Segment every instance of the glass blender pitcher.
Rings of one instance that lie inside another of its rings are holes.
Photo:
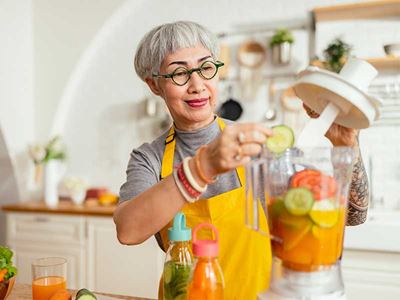
[[[273,255],[270,289],[266,292],[258,295],[258,299],[345,299],[344,287],[340,269],[349,185],[351,180],[352,168],[355,152],[353,148],[347,147],[315,147],[302,149],[294,148],[288,149],[279,155],[267,153],[258,158],[251,161],[246,167],[246,224],[254,230],[259,231],[258,223],[263,213],[267,216],[269,227],[269,235],[271,240]]]

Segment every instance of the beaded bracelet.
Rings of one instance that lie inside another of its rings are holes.
[[[194,178],[191,172],[189,165],[189,160],[192,158],[190,157],[186,157],[183,161],[183,170],[186,177],[190,184],[194,189],[200,193],[204,193],[207,189],[207,185],[206,185],[203,187],[200,186]]]
[[[204,173],[202,167],[201,169],[200,158],[201,153],[206,147],[206,145],[202,145],[197,151],[196,155],[195,156],[195,163],[197,172],[199,176],[202,180],[208,184],[214,183],[216,180],[216,178],[212,179],[208,178]]]
[[[178,177],[180,181],[184,187],[187,193],[193,198],[194,198],[198,199],[201,194],[201,193],[197,191],[193,188],[185,175],[184,171],[183,170],[182,164],[178,167],[177,171]]]
[[[173,173],[173,177],[179,191],[186,201],[190,203],[194,203],[197,199],[190,196],[188,194],[180,181],[178,177],[178,173],[177,169],[174,169]]]

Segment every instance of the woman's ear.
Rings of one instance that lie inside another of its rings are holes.
[[[155,95],[159,96],[161,95],[161,91],[157,84],[156,83],[153,78],[146,78],[145,81],[151,90]]]

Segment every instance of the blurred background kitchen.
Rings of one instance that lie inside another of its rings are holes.
[[[372,299],[376,296],[400,297],[400,148],[400,1],[292,0],[206,1],[186,3],[181,1],[97,0],[0,0],[0,205],[7,205],[0,215],[0,244],[7,244],[15,250],[20,282],[30,282],[30,262],[34,257],[61,256],[68,258],[68,287],[73,288],[87,287],[91,290],[156,298],[163,261],[163,254],[152,239],[136,247],[121,246],[116,239],[112,219],[115,197],[124,178],[130,151],[144,142],[152,140],[171,124],[163,101],[152,96],[133,70],[133,55],[140,38],[151,28],[161,23],[183,19],[199,22],[219,34],[221,45],[221,59],[226,65],[221,75],[219,115],[236,120],[261,122],[269,126],[285,123],[299,133],[307,118],[300,101],[289,87],[294,81],[296,74],[310,63],[333,70],[349,55],[367,59],[381,72],[370,88],[370,92],[381,98],[384,103],[381,119],[372,127],[361,132],[360,140],[371,187],[369,216],[366,224],[353,228],[347,228],[343,264],[348,299]],[[32,147],[46,143],[56,136],[60,136],[61,152],[67,156],[55,173],[60,176],[57,194],[62,201],[52,206],[43,204],[46,167],[36,168],[33,160]],[[75,203],[85,200],[80,206],[68,200],[75,197]],[[78,195],[81,190],[85,191],[83,199]]]

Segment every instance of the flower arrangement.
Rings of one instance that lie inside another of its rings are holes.
[[[41,165],[50,161],[51,160],[64,160],[66,157],[66,153],[65,146],[62,142],[60,136],[55,136],[48,141],[45,145],[41,144],[35,144],[28,147],[30,157],[31,157],[35,165],[36,169],[35,176],[36,182],[39,182],[41,175]]]
[[[64,144],[61,141],[61,136],[54,136],[46,145],[37,144],[29,146],[29,153],[35,164],[39,164],[48,162],[48,161],[53,159],[64,160],[66,157]]]

